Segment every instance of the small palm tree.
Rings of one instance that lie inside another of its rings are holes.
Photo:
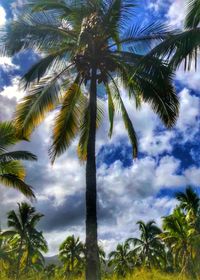
[[[8,227],[12,228],[2,233],[3,236],[11,236],[11,241],[14,247],[17,246],[17,258],[16,275],[16,279],[19,279],[22,257],[26,254],[26,265],[28,265],[30,261],[30,257],[36,255],[40,254],[47,251],[47,246],[41,232],[38,232],[35,228],[36,225],[40,220],[43,216],[42,214],[36,212],[35,208],[31,206],[24,202],[18,204],[18,214],[13,210],[8,213]]]
[[[131,238],[127,241],[133,243],[135,255],[139,258],[139,262],[149,268],[154,267],[161,268],[165,259],[165,250],[164,246],[159,237],[159,234],[161,234],[161,229],[156,226],[154,221],[150,221],[147,223],[142,222],[144,221],[138,221],[137,224],[139,225],[139,229],[141,233],[140,238]]]
[[[160,234],[161,239],[168,245],[172,252],[174,257],[174,265],[176,269],[182,272],[191,272],[193,269],[193,258],[195,255],[194,247],[193,246],[194,242],[193,238],[193,234],[190,230],[191,228],[187,222],[186,217],[180,208],[176,208],[171,215],[167,216],[163,218],[163,228],[164,232]]]
[[[134,257],[133,253],[130,249],[130,245],[129,242],[125,242],[124,244],[118,244],[115,251],[112,251],[109,255],[109,266],[113,267],[114,272],[119,276],[124,277],[133,270],[134,266]]]
[[[59,252],[59,257],[60,259],[66,267],[65,273],[66,275],[66,277],[73,277],[78,274],[79,274],[84,262],[84,246],[82,242],[80,241],[79,237],[77,238],[74,237],[74,235],[67,237],[65,241],[60,245]]]
[[[35,197],[31,187],[24,182],[25,176],[25,169],[23,165],[20,160],[37,160],[37,157],[31,153],[26,151],[15,151],[9,152],[8,149],[11,146],[16,144],[20,139],[16,135],[16,131],[13,125],[9,122],[1,122],[0,125],[0,183],[8,187],[16,188],[18,190],[28,197]]]
[[[23,84],[28,94],[17,107],[16,120],[16,126],[23,137],[29,137],[34,128],[42,122],[48,112],[57,109],[57,116],[54,123],[53,136],[53,141],[50,151],[52,162],[68,148],[77,135],[79,135],[78,153],[80,160],[86,160],[86,280],[94,280],[99,279],[99,263],[97,233],[97,207],[95,142],[96,136],[96,129],[100,125],[103,113],[100,98],[104,92],[108,101],[108,106],[110,125],[109,137],[113,134],[114,118],[116,111],[121,111],[123,120],[133,147],[133,156],[136,157],[138,151],[136,133],[121,96],[120,87],[123,86],[138,106],[144,101],[149,103],[167,127],[172,127],[177,119],[179,103],[172,84],[173,75],[165,63],[157,58],[143,55],[150,49],[153,41],[154,45],[166,37],[167,30],[162,25],[154,24],[141,28],[137,26],[129,26],[134,14],[135,2],[130,0],[97,0],[47,1],[43,0],[33,1],[27,1],[26,13],[21,15],[18,19],[10,23],[8,29],[2,34],[3,48],[7,55],[12,55],[30,48],[43,54],[40,60],[22,77]]]

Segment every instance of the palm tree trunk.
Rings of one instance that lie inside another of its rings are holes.
[[[90,96],[89,105],[90,117],[89,136],[87,150],[86,176],[86,280],[100,280],[100,270],[98,250],[97,237],[97,201],[96,178],[96,164],[95,151],[96,129],[97,102],[97,88],[96,81],[97,71],[95,66],[93,66],[92,71],[91,83],[90,88]]]
[[[19,249],[18,258],[17,265],[16,276],[16,280],[19,280],[20,274],[20,264],[22,256],[22,242],[23,244],[22,237],[20,242]]]

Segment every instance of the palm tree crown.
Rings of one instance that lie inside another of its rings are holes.
[[[139,258],[139,262],[143,264],[148,267],[154,266],[155,267],[160,267],[162,264],[163,260],[165,257],[164,245],[162,243],[159,237],[161,233],[161,229],[156,226],[154,221],[150,221],[145,224],[143,221],[138,221],[137,224],[139,225],[139,229],[141,233],[140,238],[131,238],[127,241],[133,243],[134,247],[134,250],[136,254]]]
[[[149,46],[152,41],[158,41],[164,38],[166,31],[163,26],[153,25],[140,29],[136,26],[132,26],[121,32],[133,16],[135,4],[131,1],[92,1],[41,1],[29,1],[34,4],[27,5],[28,9],[25,14],[9,25],[9,31],[2,36],[4,43],[4,48],[8,55],[12,55],[26,49],[32,48],[42,53],[42,57],[23,77],[24,87],[29,93],[18,106],[16,117],[16,125],[22,132],[25,137],[29,136],[33,128],[40,123],[48,112],[57,107],[58,111],[53,132],[53,142],[50,152],[52,159],[64,152],[76,135],[80,131],[80,140],[78,148],[80,159],[86,159],[86,148],[89,135],[89,115],[88,111],[89,101],[87,93],[87,86],[85,91],[83,85],[87,85],[91,80],[92,69],[95,64],[96,70],[96,79],[98,83],[103,85],[108,96],[109,118],[111,123],[109,135],[112,135],[114,115],[117,108],[121,110],[123,119],[133,146],[134,155],[137,156],[137,142],[136,135],[120,94],[118,76],[131,97],[135,98],[137,105],[140,100],[148,101],[153,109],[169,128],[173,125],[178,115],[178,100],[171,84],[172,74],[163,62],[157,59],[149,57],[144,59],[143,55],[139,53],[138,45]],[[97,113],[97,125],[101,122],[102,108],[99,103]]]

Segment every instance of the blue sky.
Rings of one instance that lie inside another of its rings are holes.
[[[99,238],[108,251],[113,248],[116,244],[137,233],[136,221],[142,219],[146,221],[152,218],[161,225],[161,217],[169,213],[177,203],[173,196],[176,190],[183,190],[188,183],[198,189],[200,185],[200,148],[199,144],[200,120],[200,81],[199,74],[192,71],[186,74],[181,68],[177,71],[175,83],[180,100],[180,116],[174,129],[166,130],[148,105],[144,104],[140,110],[136,111],[134,103],[129,101],[124,91],[123,94],[124,99],[139,138],[139,158],[134,162],[131,157],[131,148],[120,115],[116,116],[114,134],[112,139],[107,138],[108,126],[106,109],[103,123],[97,134],[98,191],[99,227]],[[40,225],[49,243],[50,250],[49,255],[56,254],[59,244],[70,234],[80,235],[84,240],[84,216],[85,166],[79,163],[76,154],[76,140],[69,149],[52,167],[48,157],[48,149],[50,141],[50,131],[54,114],[48,116],[44,123],[34,132],[31,143],[20,143],[17,148],[27,149],[38,155],[38,163],[27,163],[27,181],[34,186],[37,197],[36,208],[46,215]],[[39,56],[30,52],[12,58],[0,57],[0,120],[12,119],[16,103],[25,94],[18,87],[20,77]],[[159,20],[164,21],[175,28],[181,28],[184,15],[184,0],[169,1],[163,0],[148,1],[144,0],[136,14],[139,24],[143,18],[145,22]],[[12,208],[16,208],[16,201],[23,201],[24,197],[17,192],[0,187],[1,198],[2,196],[0,217],[2,226],[6,226],[6,212]],[[15,16],[23,3],[23,0],[14,1],[0,0],[0,25],[4,24],[11,16]]]

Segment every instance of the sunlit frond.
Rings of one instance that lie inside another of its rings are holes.
[[[80,87],[81,83],[79,75],[66,92],[63,99],[62,106],[56,118],[54,127],[53,132],[53,142],[52,146],[50,150],[50,156],[53,162],[57,156],[61,155],[69,146],[71,142],[75,137],[77,135],[79,126],[81,109],[79,99],[80,101],[81,91]]]
[[[18,190],[22,193],[27,197],[34,198],[35,196],[33,192],[32,187],[28,185],[22,180],[17,176],[13,174],[0,174],[0,182],[4,185],[9,187],[14,188]]]
[[[52,79],[52,76],[46,77],[40,80],[40,82],[33,87],[31,89],[28,96],[24,97],[17,106],[16,112],[16,116],[15,121],[16,127],[20,134],[28,138],[33,129],[42,122],[47,113],[55,108],[59,101],[60,87],[56,78],[58,75],[54,75]]]
[[[84,101],[84,108],[81,119],[80,124],[80,138],[77,150],[78,154],[80,160],[83,161],[87,160],[87,148],[89,136],[90,115],[89,106],[89,100],[86,98]],[[104,111],[102,101],[98,99],[97,102],[97,112],[96,123],[96,127],[99,128],[103,118],[103,113]]]

